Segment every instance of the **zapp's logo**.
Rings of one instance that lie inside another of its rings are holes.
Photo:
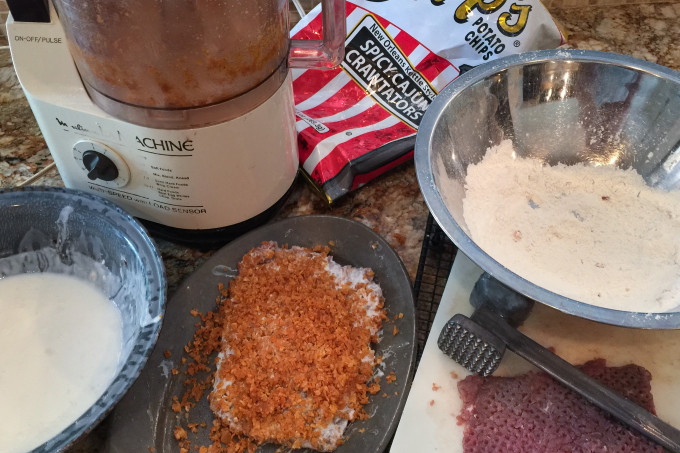
[[[516,3],[511,3],[507,11],[502,12],[498,17],[497,24],[499,32],[506,36],[511,37],[519,35],[524,29],[527,23],[528,17],[531,10],[531,5],[520,5]],[[454,20],[458,23],[462,24],[467,22],[470,15],[473,11],[477,11],[482,14],[488,15],[500,10],[505,4],[507,0],[494,0],[486,2],[482,0],[466,0],[459,5],[454,14]]]

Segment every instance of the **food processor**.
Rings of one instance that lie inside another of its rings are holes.
[[[171,240],[202,245],[222,243],[269,218],[284,201],[294,182],[298,168],[291,67],[319,69],[335,67],[342,59],[345,30],[345,0],[323,0],[323,38],[307,40],[289,40],[288,1],[284,0],[96,0],[12,1],[7,30],[15,70],[65,185],[104,196],[143,221],[152,233]]]

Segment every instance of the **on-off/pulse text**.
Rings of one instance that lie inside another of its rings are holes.
[[[15,41],[20,42],[30,42],[44,44],[62,44],[62,37],[33,36],[26,36],[16,35],[14,38]]]

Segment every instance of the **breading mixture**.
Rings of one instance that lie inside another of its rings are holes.
[[[538,160],[516,157],[511,141],[504,141],[499,146],[490,148],[480,163],[469,166],[465,184],[464,217],[471,236],[490,256],[525,279],[559,294],[595,305],[614,309],[644,312],[662,312],[678,307],[680,300],[680,191],[664,191],[649,187],[634,169],[623,170],[612,166],[562,165],[548,166]]]
[[[214,352],[218,332],[220,344],[213,389],[208,398],[216,417],[211,434],[214,445],[199,451],[222,452],[253,451],[257,445],[269,442],[296,448],[306,447],[330,452],[342,442],[342,434],[349,421],[368,417],[361,407],[368,402],[368,395],[380,391],[372,368],[381,360],[375,357],[371,344],[378,341],[378,334],[386,317],[381,289],[372,279],[372,270],[339,265],[332,260],[327,247],[317,247],[313,250],[298,247],[280,248],[272,241],[250,251],[239,264],[239,274],[223,293],[217,315],[205,317],[194,342],[187,350],[192,355]],[[176,401],[177,411],[188,408],[190,396],[186,395],[181,401]],[[181,443],[186,440],[186,431],[180,429],[175,435]],[[201,382],[194,386],[198,393],[203,390]]]

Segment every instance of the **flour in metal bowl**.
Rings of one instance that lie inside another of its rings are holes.
[[[665,191],[648,186],[634,169],[620,169],[613,165],[561,164],[550,166],[541,161],[517,156],[510,141],[506,140],[488,150],[482,161],[468,167],[465,183],[464,217],[471,236],[483,250],[504,266],[527,280],[562,295],[594,305],[619,310],[642,312],[663,312],[678,307],[680,300],[680,191]]]

